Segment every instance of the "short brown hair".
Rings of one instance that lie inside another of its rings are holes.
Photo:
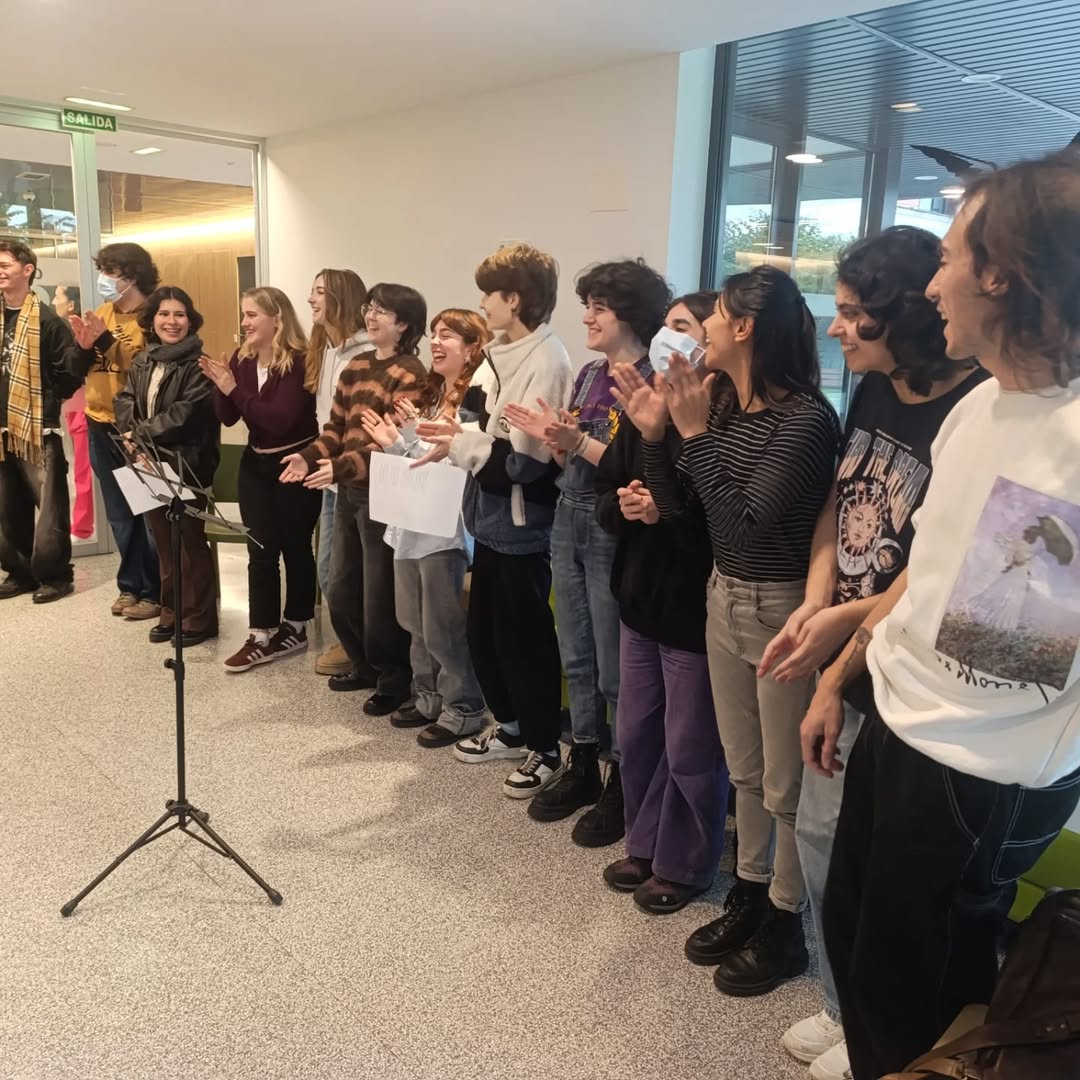
[[[4,239],[0,241],[0,250],[10,255],[23,266],[31,265],[35,270],[29,281],[33,282],[39,274],[37,254],[30,247],[17,240]]]
[[[996,302],[995,328],[1000,332],[1002,356],[1017,369],[1029,368],[1041,361],[1050,363],[1056,383],[1063,387],[1080,375],[1080,215],[1080,150],[1071,148],[1036,161],[1024,162],[978,178],[968,188],[968,200],[979,200],[968,226],[966,236],[976,276],[993,267],[1003,278],[1007,289]]]
[[[107,274],[116,274],[121,277],[132,281],[140,293],[147,296],[157,288],[160,282],[159,272],[149,252],[138,244],[127,242],[119,242],[103,246],[94,258],[96,269]]]
[[[486,295],[497,291],[503,294],[516,293],[520,298],[521,306],[517,313],[522,323],[531,331],[550,319],[556,304],[558,280],[558,268],[554,258],[528,244],[516,243],[501,248],[478,266],[475,275],[476,284]]]

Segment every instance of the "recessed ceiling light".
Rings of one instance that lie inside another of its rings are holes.
[[[961,198],[965,193],[965,188],[958,186],[949,186],[940,190],[940,194],[946,198],[951,199]]]
[[[150,146],[130,151],[133,154],[141,156],[150,155],[162,152],[162,149],[154,146]]]
[[[796,164],[806,165],[822,163],[823,159],[816,154],[805,152],[795,153],[786,155],[786,160]]]
[[[124,105],[97,100],[78,97],[67,97],[63,100],[73,104],[102,108],[107,110],[119,112],[125,112],[132,111],[132,107]]]
[[[939,177],[935,175],[918,175],[913,178],[916,181],[925,181],[923,182],[935,181],[939,179]]]
[[[991,73],[972,73],[966,75],[961,78],[962,83],[970,85],[985,85],[995,83],[1002,79],[1001,74]]]
[[[922,107],[915,102],[902,102],[889,106],[895,111],[903,113],[916,113],[922,111]]]

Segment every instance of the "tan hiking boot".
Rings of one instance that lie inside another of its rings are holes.
[[[328,676],[347,674],[352,670],[352,663],[341,644],[336,644],[317,658],[314,669],[317,674]]]

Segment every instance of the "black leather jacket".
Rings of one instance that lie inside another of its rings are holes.
[[[164,459],[171,460],[180,473],[175,457],[181,455],[186,469],[193,473],[201,486],[209,487],[220,460],[220,425],[214,410],[214,386],[199,368],[198,361],[204,345],[196,334],[174,345],[152,344],[135,358],[129,373],[127,385],[114,399],[116,429],[122,433],[133,431],[152,441]],[[152,369],[159,362],[166,366],[159,386],[152,415],[147,415],[147,399]]]

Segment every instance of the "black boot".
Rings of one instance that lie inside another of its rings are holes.
[[[770,910],[767,883],[748,882],[737,877],[725,900],[723,913],[719,918],[697,929],[686,942],[685,951],[691,962],[701,965],[717,964],[730,954],[742,949],[763,924]]]
[[[625,835],[625,822],[623,793],[619,763],[610,761],[603,790],[595,806],[580,817],[576,823],[571,835],[573,842],[582,847],[595,848],[614,844]]]
[[[788,979],[805,973],[809,964],[801,914],[776,908],[770,903],[765,920],[744,948],[725,957],[715,972],[714,981],[717,989],[730,996],[750,997],[766,994]]]
[[[575,744],[571,747],[568,764],[560,779],[542,791],[531,800],[528,810],[529,816],[536,820],[546,822],[564,819],[582,807],[596,802],[600,796],[602,788],[598,759],[599,748],[597,744]]]

